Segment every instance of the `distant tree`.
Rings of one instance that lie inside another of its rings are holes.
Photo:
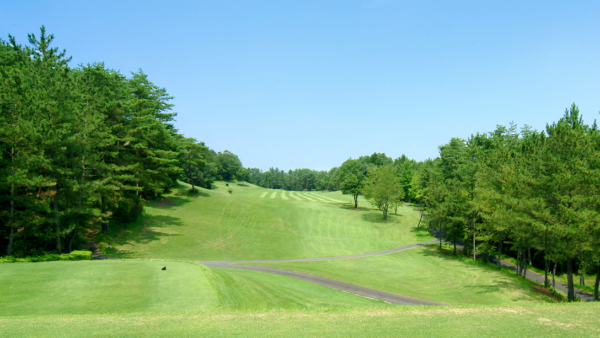
[[[353,196],[355,204],[355,208],[357,208],[358,202],[358,195],[362,192],[363,186],[363,182],[365,178],[361,170],[361,163],[359,160],[355,160],[349,159],[343,163],[338,172],[339,176],[340,187],[343,194],[348,194]]]
[[[401,198],[403,193],[397,175],[397,169],[391,165],[383,165],[385,166],[375,167],[369,170],[369,176],[365,180],[364,188],[365,198],[373,205],[378,207],[383,213],[383,218],[387,219],[388,208]]]

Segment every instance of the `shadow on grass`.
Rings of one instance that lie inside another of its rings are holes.
[[[431,235],[427,230],[426,228],[422,227],[416,228],[418,227],[415,227],[410,230],[411,233],[415,234],[416,237],[420,239],[420,238],[431,237]]]
[[[462,263],[469,266],[475,266],[488,271],[498,273],[505,277],[507,277],[511,280],[494,280],[493,284],[481,285],[473,285],[469,287],[474,290],[473,292],[480,294],[495,292],[502,292],[505,290],[512,290],[517,286],[535,293],[548,297],[550,301],[561,301],[555,296],[550,294],[547,289],[541,287],[538,283],[518,276],[508,269],[504,267],[498,268],[494,263],[486,262],[484,258],[479,258],[475,263],[471,255],[467,256],[457,249],[457,255],[453,255],[453,248],[443,245],[440,250],[439,244],[432,244],[425,247],[425,250],[421,250],[420,254],[424,256],[440,258],[447,261],[454,261]],[[529,299],[524,297],[512,299],[515,301]]]
[[[346,210],[361,211],[368,211],[372,210],[370,208],[358,206],[359,207],[355,209],[354,207],[354,203],[351,204],[351,205],[346,202],[347,203],[339,207]]]
[[[180,234],[170,234],[155,230],[154,228],[161,228],[167,225],[171,226],[173,225],[180,226],[184,225],[179,218],[161,215],[153,216],[147,215],[141,217],[133,223],[127,224],[116,224],[112,226],[112,231],[107,234],[99,234],[96,239],[99,244],[100,251],[110,257],[125,258],[131,258],[135,252],[127,250],[120,250],[112,246],[121,246],[129,244],[146,244],[157,241],[164,237],[183,236]]]
[[[402,217],[401,215],[396,215],[388,213],[387,218],[388,219],[384,219],[382,213],[367,213],[369,214],[365,214],[361,215],[361,217],[364,221],[372,223],[391,223],[396,222],[396,219]]]
[[[249,185],[242,183],[237,183],[237,186],[245,187],[249,187]]]

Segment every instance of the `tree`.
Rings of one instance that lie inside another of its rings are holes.
[[[374,167],[369,170],[369,176],[365,180],[364,188],[365,198],[373,205],[379,208],[383,213],[384,221],[387,217],[388,209],[393,203],[401,198],[403,193],[397,175],[397,169],[392,165],[383,165],[385,166]]]
[[[355,204],[355,210],[358,205],[358,197],[361,192],[363,188],[363,184],[365,177],[361,171],[361,163],[359,160],[355,160],[349,159],[343,163],[338,172],[339,176],[339,184],[343,194],[349,194],[353,196]]]

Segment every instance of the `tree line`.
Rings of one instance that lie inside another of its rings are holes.
[[[577,269],[581,273],[580,282],[584,286],[584,271],[597,273],[595,285],[595,296],[597,300],[600,272],[600,132],[595,122],[591,126],[584,123],[578,108],[574,103],[559,121],[546,126],[545,131],[536,131],[527,126],[519,130],[514,124],[509,127],[499,126],[494,132],[473,135],[467,140],[455,138],[439,148],[440,156],[434,160],[424,161],[420,171],[418,202],[424,206],[429,227],[444,235],[456,244],[459,240],[464,242],[464,251],[476,258],[478,253],[488,257],[496,254],[498,266],[502,254],[508,245],[516,254],[518,274],[525,277],[533,255],[543,260],[546,287],[550,287],[549,274],[555,275],[557,267],[563,266],[567,271],[569,301],[575,300],[573,277]]]
[[[84,231],[97,227],[106,232],[111,222],[130,222],[142,212],[144,201],[159,197],[176,184],[177,179],[185,179],[209,188],[216,179],[233,179],[242,166],[237,156],[227,151],[218,153],[192,138],[186,138],[173,127],[172,98],[165,89],[154,85],[141,70],[127,77],[98,63],[70,67],[66,52],[50,47],[54,37],[41,28],[40,36],[28,34],[29,46],[20,45],[10,34],[7,41],[0,39],[0,244],[9,256],[23,256],[54,252],[71,251],[85,243]]]

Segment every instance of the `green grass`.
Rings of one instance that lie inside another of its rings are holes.
[[[511,307],[439,308],[423,307],[401,307],[333,312],[311,311],[287,311],[266,313],[204,314],[174,314],[67,316],[47,316],[12,318],[0,318],[0,336],[7,337],[108,337],[184,337],[188,336],[217,337],[426,337],[534,337],[550,336],[571,337],[592,337],[600,335],[600,322],[597,315],[600,311],[600,303],[587,304],[577,303]]]
[[[265,273],[227,269],[211,269],[199,264],[183,262],[163,261],[127,261],[104,260],[98,261],[27,263],[4,264],[0,270],[0,316],[68,314],[88,314],[197,311],[221,311],[225,310],[264,311],[277,309],[339,308],[346,307],[376,306],[384,303],[294,279]],[[160,270],[164,265],[168,266],[166,271]]]
[[[350,205],[352,197],[343,195],[339,192],[331,193],[311,192],[346,202],[342,203],[299,201],[292,198],[285,200],[280,198],[280,190],[265,189],[248,184],[242,186],[235,184],[226,187],[224,182],[216,182],[213,190],[199,189],[200,193],[195,197],[187,193],[188,185],[181,184],[163,200],[152,202],[145,208],[146,214],[132,224],[116,230],[111,234],[99,236],[101,250],[109,256],[128,258],[153,258],[187,260],[268,259],[304,258],[366,253],[380,251],[411,243],[433,239],[428,233],[412,231],[420,216],[411,208],[400,208],[397,215],[390,215],[388,221],[383,221],[380,211],[364,205],[356,211]],[[265,191],[271,192],[265,198],[258,198]],[[272,192],[278,192],[274,199],[269,198]],[[232,195],[227,192],[228,188],[234,189]]]
[[[594,284],[596,279],[596,275],[590,275],[586,274],[585,279],[586,285],[582,286],[579,284],[580,280],[580,274],[574,274],[573,277],[574,288],[585,291],[591,294],[595,293],[594,292]],[[527,273],[531,273],[532,271],[544,277],[545,272],[544,270],[528,264],[527,269],[528,269]],[[556,281],[564,284],[568,284],[568,280],[567,273],[563,273],[555,276]],[[506,255],[502,255],[502,259],[506,260],[516,265],[516,259],[512,257]],[[551,284],[552,276],[549,271],[548,278]]]
[[[214,307],[217,299],[205,275],[206,267],[189,263],[168,262],[168,271],[160,271],[165,262],[155,261],[125,261],[103,260],[99,261],[26,263],[4,264],[0,270],[0,315],[31,315],[104,313],[200,310]]]
[[[249,265],[261,265],[308,273],[406,296],[432,301],[455,305],[481,304],[486,305],[512,305],[525,303],[551,301],[548,297],[535,291],[531,282],[518,278],[508,271],[499,271],[493,267],[483,264],[476,264],[466,257],[453,257],[449,248],[439,251],[436,244],[386,255],[349,259],[309,262],[254,264]]]

